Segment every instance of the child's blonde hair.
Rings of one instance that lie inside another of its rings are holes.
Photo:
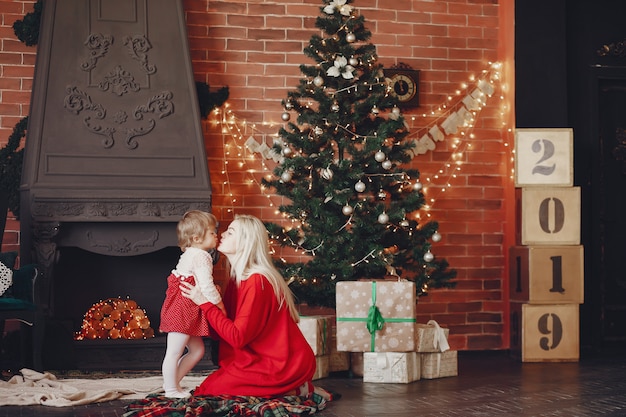
[[[192,245],[194,235],[204,239],[205,234],[210,231],[216,231],[217,225],[217,219],[213,214],[199,210],[192,210],[185,213],[177,225],[177,229],[178,245],[183,251]]]
[[[286,306],[295,322],[299,322],[299,315],[295,305],[293,294],[283,277],[274,265],[270,255],[269,237],[266,227],[258,218],[250,215],[236,215],[232,223],[236,222],[240,226],[235,229],[237,246],[235,256],[229,257],[231,274],[239,282],[253,274],[258,273],[266,277],[272,286],[280,307]]]

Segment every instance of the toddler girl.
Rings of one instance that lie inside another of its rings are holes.
[[[160,332],[167,332],[167,344],[165,356],[162,364],[163,386],[167,398],[187,398],[191,393],[181,390],[180,381],[202,358],[205,350],[203,338],[209,335],[208,323],[199,307],[190,300],[182,296],[179,287],[181,282],[195,283],[205,297],[224,311],[221,296],[213,281],[213,259],[207,251],[217,246],[217,218],[212,214],[197,210],[193,210],[184,214],[177,226],[178,245],[183,251],[175,268],[168,277],[168,286],[161,312]]]

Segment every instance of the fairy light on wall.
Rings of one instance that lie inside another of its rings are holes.
[[[430,218],[432,209],[440,196],[453,186],[454,180],[461,175],[463,166],[467,161],[467,153],[473,149],[472,142],[476,140],[476,136],[473,132],[481,111],[487,106],[488,99],[494,95],[497,89],[502,87],[500,81],[500,72],[503,66],[499,63],[490,63],[489,69],[483,70],[480,78],[470,74],[468,82],[461,84],[460,88],[455,93],[456,97],[448,96],[445,103],[428,113],[423,113],[421,119],[429,119],[430,123],[425,125],[421,123],[414,133],[408,136],[416,143],[415,156],[419,156],[435,149],[437,142],[446,140],[452,150],[449,157],[437,172],[425,178],[423,189],[426,196],[426,203],[416,215],[417,220],[421,218],[422,214]],[[413,129],[419,117],[414,115],[411,119]],[[504,104],[504,94],[499,94],[500,101]],[[508,147],[508,140],[504,139],[504,147]],[[503,118],[502,127],[506,127],[506,123]],[[504,111],[501,104],[501,118]]]
[[[260,172],[263,175],[271,175],[271,169],[262,158],[255,158],[254,153],[248,151],[244,143],[244,137],[251,135],[258,135],[265,136],[265,133],[258,129],[256,124],[251,124],[244,120],[238,119],[234,113],[229,109],[229,105],[225,104],[224,109],[215,109],[211,114],[211,124],[220,128],[222,136],[222,143],[224,155],[223,160],[223,169],[221,173],[224,177],[223,185],[226,191],[225,193],[230,200],[230,207],[226,210],[230,213],[234,213],[237,200],[232,190],[230,177],[229,173],[230,161],[238,160],[238,167],[237,171],[247,174],[247,178],[244,178],[244,183],[251,185],[256,185],[267,199],[269,207],[275,207],[272,196],[261,183],[257,176]],[[261,170],[250,166],[249,163],[261,161]],[[272,129],[276,126],[272,123],[263,123],[262,125]]]
[[[470,75],[467,82],[462,83],[455,93],[446,97],[446,101],[427,113],[410,116],[410,128],[413,132],[405,139],[414,141],[415,145],[411,158],[434,151],[437,143],[445,141],[452,150],[448,158],[437,172],[423,179],[422,187],[426,198],[426,203],[416,215],[416,219],[420,219],[422,214],[430,218],[430,213],[439,197],[452,187],[456,179],[461,175],[463,166],[467,161],[467,153],[472,150],[472,141],[476,141],[476,136],[473,132],[480,113],[487,105],[487,100],[500,90],[499,98],[501,102],[500,113],[502,124],[504,146],[509,148],[511,128],[507,129],[505,115],[508,110],[505,100],[504,92],[505,88],[500,81],[501,63],[489,63],[489,68],[482,71],[480,76]],[[252,123],[237,117],[227,104],[221,109],[216,109],[213,113],[213,124],[219,126],[222,133],[224,154],[224,166],[222,172],[225,179],[223,183],[228,190],[227,194],[231,201],[229,212],[234,211],[236,200],[230,187],[229,160],[238,159],[238,170],[249,175],[247,183],[258,187],[266,198],[270,207],[277,207],[272,198],[277,196],[270,193],[261,183],[256,175],[271,176],[273,167],[281,161],[281,155],[276,155],[272,148],[274,141],[279,140],[277,133],[269,134],[263,130],[277,127],[279,123],[265,122],[260,124],[264,129],[259,129],[256,123]],[[249,166],[252,162],[261,163],[261,170]],[[296,220],[292,220],[292,227],[300,227]],[[513,162],[514,150],[510,148],[511,162]],[[287,216],[276,209],[276,214]],[[271,144],[266,143],[271,137]],[[511,179],[514,173],[510,172]]]

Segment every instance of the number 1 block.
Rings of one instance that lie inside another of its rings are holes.
[[[511,301],[527,302],[531,304],[571,304],[576,303],[580,304],[584,302],[584,269],[583,246],[577,245],[569,246],[516,246],[510,248],[510,280],[509,284]]]
[[[511,355],[520,358],[522,362],[574,362],[579,360],[579,304],[537,305],[518,303],[511,303]]]
[[[581,216],[580,187],[533,187],[516,189],[516,196],[518,221],[517,234],[517,244],[526,245],[580,245],[580,226]]]

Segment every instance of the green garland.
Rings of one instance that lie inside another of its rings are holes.
[[[6,146],[0,150],[0,194],[7,197],[8,203],[8,207],[15,216],[19,219],[20,207],[20,194],[19,192],[21,177],[24,150],[21,146],[22,140],[25,136],[28,123],[28,115],[19,121],[15,126]]]
[[[38,0],[34,5],[34,11],[26,14],[23,20],[17,20],[13,25],[14,32],[18,39],[28,46],[32,46],[37,45],[39,35],[39,31],[42,9],[42,0]]]

